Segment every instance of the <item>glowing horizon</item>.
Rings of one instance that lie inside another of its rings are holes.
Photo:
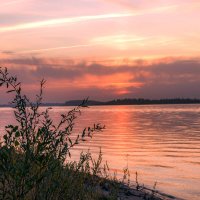
[[[0,64],[8,67],[15,72],[26,82],[26,78],[20,75],[20,70],[25,70],[31,88],[36,88],[37,81],[41,76],[49,80],[47,101],[54,98],[53,92],[59,91],[54,101],[64,101],[68,96],[64,97],[61,90],[73,90],[71,98],[86,96],[103,99],[130,97],[172,97],[176,95],[180,97],[198,97],[195,87],[199,86],[197,74],[199,66],[200,50],[200,28],[197,20],[200,16],[200,3],[193,0],[189,2],[185,0],[170,0],[166,3],[160,0],[150,2],[143,0],[139,1],[123,0],[79,0],[75,2],[71,0],[62,0],[58,3],[52,0],[45,1],[33,0],[2,0],[0,8],[0,45]],[[170,92],[171,84],[178,92]],[[60,72],[66,73],[64,78]],[[184,80],[189,80],[186,86]],[[185,86],[190,92],[183,89]],[[54,77],[49,74],[49,69]],[[66,72],[70,73],[69,77]]]

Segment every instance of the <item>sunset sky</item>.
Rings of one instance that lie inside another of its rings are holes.
[[[200,1],[194,0],[81,0],[0,0],[0,65],[8,68],[12,74],[16,74],[23,83],[25,91],[31,95],[37,92],[39,80],[43,78],[47,80],[45,91],[45,102],[62,102],[73,99],[82,99],[88,96],[92,99],[101,100],[108,100],[116,98],[149,98],[153,99],[164,98],[175,98],[179,97],[200,98]],[[0,103],[5,103],[10,98],[0,89],[1,94]]]

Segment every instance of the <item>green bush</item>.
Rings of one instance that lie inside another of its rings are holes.
[[[6,134],[3,137],[3,141],[0,141],[0,199],[5,200],[107,200],[115,200],[127,195],[138,196],[148,200],[160,199],[154,196],[157,192],[155,189],[156,183],[150,193],[146,191],[144,186],[139,185],[137,171],[136,174],[136,182],[135,189],[129,187],[130,181],[130,175],[127,168],[124,169],[124,175],[121,181],[114,176],[110,175],[107,163],[102,164],[102,154],[101,149],[97,160],[93,159],[89,151],[84,153],[80,153],[80,157],[79,161],[69,161],[68,157],[71,157],[70,150],[80,142],[84,142],[87,137],[91,138],[95,132],[102,131],[105,127],[99,124],[95,124],[91,127],[86,127],[77,135],[73,137],[73,130],[76,120],[81,115],[81,108],[87,107],[87,100],[84,100],[82,104],[76,107],[65,114],[60,114],[60,121],[55,125],[49,114],[50,108],[45,109],[41,109],[42,101],[43,89],[45,82],[43,79],[40,84],[40,91],[36,98],[35,102],[31,102],[29,98],[22,93],[21,84],[15,76],[10,76],[6,68],[4,69],[0,68],[0,86],[5,86],[7,89],[7,93],[14,93],[12,104],[17,125],[9,125],[5,127]]]
[[[106,178],[109,176],[107,172],[108,168],[105,164],[102,168],[102,155],[100,151],[98,160],[93,160],[89,152],[81,153],[79,162],[66,162],[67,157],[70,156],[70,150],[80,142],[85,140],[85,137],[92,137],[93,133],[97,131],[101,131],[105,128],[99,124],[94,124],[93,127],[86,127],[73,141],[72,136],[76,118],[81,114],[81,108],[86,106],[87,101],[83,101],[83,103],[70,111],[66,114],[61,114],[59,123],[55,125],[49,114],[49,108],[44,111],[41,111],[43,88],[46,81],[42,80],[40,86],[40,91],[36,98],[35,102],[31,102],[27,96],[22,93],[21,84],[16,77],[10,76],[6,68],[4,69],[0,68],[0,86],[6,86],[8,93],[13,93],[14,97],[12,104],[14,108],[14,115],[18,125],[8,125],[5,129],[6,133],[3,137],[0,149],[0,199],[50,199],[68,199],[72,200],[85,199],[102,199],[104,198],[99,187],[104,182],[104,178],[99,178],[99,176]]]

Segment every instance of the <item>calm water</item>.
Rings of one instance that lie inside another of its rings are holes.
[[[168,193],[185,199],[192,200],[200,199],[200,105],[155,105],[151,106],[111,106],[93,107],[85,109],[81,117],[75,130],[82,128],[87,125],[91,125],[95,122],[100,122],[106,125],[106,130],[95,135],[92,140],[86,142],[80,145],[72,152],[72,156],[76,159],[80,151],[89,149],[95,154],[99,152],[99,146],[104,154],[104,159],[108,161],[109,165],[113,170],[117,170],[119,176],[122,172],[122,169],[128,165],[133,181],[137,170],[139,177],[139,182],[143,183],[147,186],[152,187],[155,181],[157,181],[157,189],[165,193]],[[0,108],[0,122],[1,132],[3,132],[3,127],[9,122],[13,121],[12,109],[8,108]],[[51,113],[56,122],[59,118],[59,114],[67,111],[70,107],[54,107]]]

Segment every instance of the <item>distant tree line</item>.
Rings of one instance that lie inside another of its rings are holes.
[[[109,101],[104,102],[102,101],[88,100],[87,103],[88,106],[94,106],[113,105],[144,105],[169,104],[200,104],[200,99],[181,98],[167,99],[160,99],[156,100],[139,98],[130,99],[132,98],[127,98],[125,99],[116,99]],[[50,106],[77,106],[81,104],[82,102],[82,100],[70,100],[72,101],[67,101],[64,103],[42,103],[41,106],[49,107]],[[5,105],[0,105],[0,107],[12,107],[12,105],[8,104],[3,104]]]
[[[144,105],[161,104],[198,104],[200,103],[200,99],[181,98],[167,99],[160,99],[156,100],[148,99],[138,98],[130,99],[132,98],[128,98],[124,99],[117,99],[109,101],[104,102],[98,101],[89,100],[88,103],[89,106],[98,105]],[[75,106],[80,104],[81,100],[71,100],[73,101],[68,101],[64,104],[67,106]]]

